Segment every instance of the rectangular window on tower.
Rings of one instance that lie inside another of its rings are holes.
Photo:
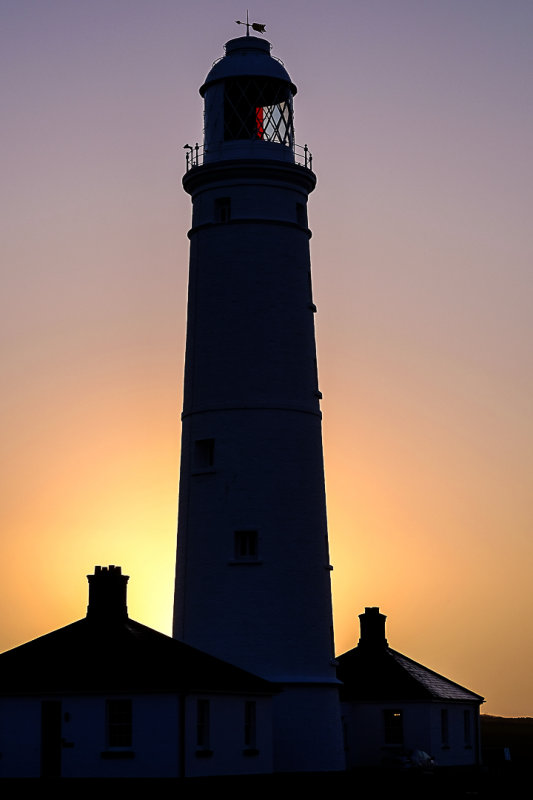
[[[296,203],[296,209],[297,221],[298,225],[307,229],[308,228],[307,207],[302,203]]]
[[[212,469],[214,466],[215,450],[215,442],[214,438],[209,438],[205,439],[200,439],[195,441],[193,455],[193,471],[204,471]]]
[[[221,197],[215,199],[214,206],[214,211],[215,221],[219,223],[226,223],[230,221],[231,215],[231,198],[227,197]]]
[[[236,561],[241,562],[257,562],[258,556],[258,534],[256,530],[240,530],[234,532],[234,556]]]

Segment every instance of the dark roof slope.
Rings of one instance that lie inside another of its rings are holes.
[[[483,702],[483,697],[459,685],[388,647],[363,647],[359,646],[338,657],[337,677],[342,681],[341,699],[351,701],[398,702],[410,701]]]
[[[184,691],[262,693],[270,694],[276,691],[276,685],[132,620],[127,617],[108,620],[85,618],[15,648],[0,655],[0,695],[38,693],[165,692]]]

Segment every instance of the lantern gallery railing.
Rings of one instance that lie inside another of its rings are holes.
[[[187,144],[183,146],[186,151],[186,172],[195,167],[200,166],[205,162],[206,147],[197,143],[193,146]],[[302,146],[295,143],[292,147],[294,155],[294,163],[305,168],[312,170],[312,165],[313,157],[307,145]]]

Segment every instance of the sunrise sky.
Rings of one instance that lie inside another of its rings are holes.
[[[267,24],[267,37],[299,89],[295,102],[296,140],[312,150],[318,182],[309,210],[322,408],[337,650],[342,653],[358,640],[358,613],[375,604],[386,614],[389,645],[485,696],[484,713],[533,716],[532,570],[533,386],[533,223],[533,3],[529,0],[268,0],[250,8],[250,18]],[[169,634],[174,573],[190,202],[181,187],[185,144],[202,140],[202,102],[197,90],[226,41],[245,32],[233,23],[247,12],[234,2],[159,0],[0,0],[0,80],[2,87],[2,409],[0,604],[0,649],[10,648],[85,615],[88,573],[98,564],[119,564],[130,577],[129,615]]]

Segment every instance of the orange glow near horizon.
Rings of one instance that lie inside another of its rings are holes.
[[[531,480],[533,474],[532,241],[530,210],[533,205],[533,110],[528,98],[533,4],[448,3],[317,4],[271,0],[268,36],[299,89],[294,99],[296,142],[309,144],[319,181],[309,207],[320,386],[323,393],[324,447],[337,651],[353,648],[359,637],[358,618],[366,606],[378,606],[386,616],[389,645],[486,697],[485,713],[533,717],[530,565],[533,559]],[[3,388],[2,401],[0,649],[7,649],[84,616],[87,603],[86,575],[97,565],[117,564],[129,575],[128,606],[132,618],[170,634],[173,597],[190,204],[180,185],[184,142],[201,141],[202,101],[196,90],[233,31],[223,4],[202,0],[202,14],[212,29],[198,33],[198,9],[160,0],[156,17],[146,4],[75,3],[18,1],[3,14],[5,192],[0,200],[4,227]]]

